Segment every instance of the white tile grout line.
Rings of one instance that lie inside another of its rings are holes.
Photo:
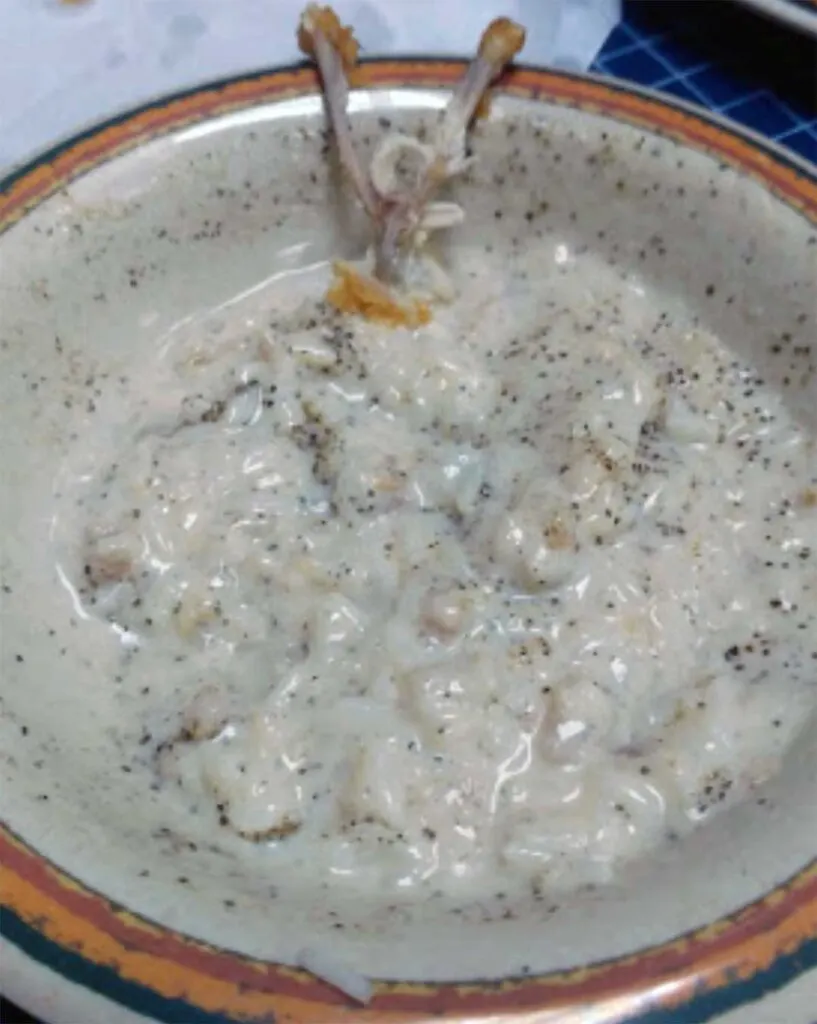
[[[622,47],[619,47],[609,52],[601,51],[596,59],[597,63],[601,64],[610,60],[615,60],[622,56],[626,56],[638,51],[643,48],[643,42],[634,42]]]
[[[626,76],[609,70],[606,66],[607,62],[643,50],[670,74],[654,82],[640,83],[652,88],[663,89],[676,82],[683,83],[694,97],[708,109],[724,113],[738,106],[742,103],[766,95],[770,96],[786,116],[792,119],[795,123],[783,132],[773,137],[780,139],[801,130],[811,133],[817,129],[817,119],[812,122],[803,118],[784,101],[779,99],[768,90],[763,89],[752,91],[736,97],[722,105],[715,104],[702,88],[693,82],[689,81],[690,77],[714,66],[714,62],[710,60],[681,69],[652,45],[664,37],[657,36],[647,39],[640,39],[632,44],[617,49],[608,54],[602,52],[597,59],[596,69],[627,81]],[[623,28],[631,38],[636,38],[636,34],[629,26],[622,24]]]
[[[782,135],[808,126],[808,121],[803,118],[782,101],[778,100],[776,96],[768,90],[762,90],[747,94],[717,108],[713,108],[722,113],[727,113],[732,111],[743,103],[752,101],[764,96],[769,97],[784,115],[795,123],[773,137],[778,138]]]
[[[683,82],[695,98],[705,106],[711,106],[711,102],[703,91],[693,82],[688,81],[688,77],[711,66],[711,61],[704,62],[682,71],[670,60],[656,50],[647,49],[649,53],[670,73],[666,78],[661,80],[663,85],[668,85],[672,82]]]
[[[654,81],[637,83],[649,88],[663,89],[676,82],[684,83],[707,109],[717,111],[724,111],[748,100],[752,100],[764,95],[770,96],[784,114],[796,122],[795,127],[808,127],[812,122],[798,114],[789,104],[775,96],[771,91],[763,89],[745,93],[734,97],[725,104],[718,104],[696,83],[689,81],[689,78],[714,65],[708,61],[680,71],[676,70],[666,76]],[[603,61],[598,61],[598,68],[601,72],[624,81],[635,81],[622,74],[612,71],[603,66]],[[662,60],[665,69],[672,67],[667,60]],[[787,128],[787,132],[795,129]]]
[[[640,37],[639,33],[628,24],[625,20],[621,20],[618,25],[617,29],[634,41],[638,41]]]
[[[678,67],[662,54],[648,46],[648,52],[670,73],[666,83],[675,80],[683,80],[686,86],[699,102],[706,106],[710,103],[704,92],[693,83],[685,80],[687,74],[693,73],[693,69],[679,73]],[[694,67],[695,72],[702,70],[705,65]]]
[[[650,41],[645,41],[645,49],[660,63],[669,71],[677,71],[677,66],[667,57],[654,47],[651,45]]]
[[[810,137],[817,139],[817,132],[809,126],[807,122],[802,123],[794,126],[775,136],[774,137],[776,141],[781,141],[798,132],[802,132]]]
[[[807,127],[811,124],[817,127],[817,118],[806,118],[799,114],[785,101],[776,97],[775,98],[783,110],[796,121],[800,122]]]
[[[690,76],[699,72],[711,66],[711,62],[706,62],[680,72],[676,69],[674,73],[651,84],[656,88],[660,88],[676,81],[683,82],[697,95],[704,95],[703,92],[687,81]]]
[[[646,48],[650,42],[659,42],[669,37],[664,33],[646,38],[622,22],[619,27],[629,36],[630,42],[607,52],[603,47],[596,60],[599,65],[609,60],[614,60],[618,58]]]
[[[720,112],[728,112],[743,103],[760,98],[762,96],[769,95],[768,91],[764,89],[759,89],[736,98],[723,105],[719,108]]]
[[[713,67],[713,61],[707,60],[683,70],[673,69],[671,73],[657,80],[641,83],[650,87],[659,88],[675,81],[685,81],[691,76],[709,68]],[[625,77],[605,66],[607,58],[601,58],[597,63],[600,70],[618,77]],[[662,65],[665,71],[673,67],[664,59],[659,60],[656,54],[650,54]],[[691,84],[687,83],[695,94],[704,98],[704,93]],[[707,97],[706,102],[709,106],[711,102]]]
[[[715,113],[724,113],[738,106],[745,101],[755,99],[763,95],[774,96],[765,90],[757,91],[739,97],[723,106],[715,105],[689,82],[685,81],[686,75],[672,75],[655,83],[638,83],[657,90],[666,90],[667,86],[679,82],[686,85],[690,92],[697,96],[702,107]],[[817,121],[809,121],[802,118],[786,105],[777,101],[785,113],[793,119],[795,123],[780,133],[761,133],[774,140],[779,140],[799,131],[803,131],[817,138]],[[611,77],[615,77],[622,81],[633,81],[621,75],[615,75],[611,72],[605,72]]]

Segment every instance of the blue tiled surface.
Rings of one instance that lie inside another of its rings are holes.
[[[817,163],[817,45],[735,4],[692,2],[683,4],[654,0],[650,3],[625,3],[625,20],[614,30],[596,61],[592,70],[649,86],[723,114],[756,131],[779,142],[812,161]],[[749,43],[742,47],[741,34]]]

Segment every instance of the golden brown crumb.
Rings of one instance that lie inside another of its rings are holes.
[[[133,569],[132,561],[127,555],[116,553],[108,553],[104,554],[95,552],[88,555],[84,573],[94,586],[101,586],[105,584],[121,582],[129,576]]]
[[[524,44],[525,40],[525,31],[522,26],[505,17],[500,17],[491,22],[482,35],[478,53],[492,64],[503,65],[511,60]]]
[[[338,17],[330,6],[320,6],[312,4],[307,7],[300,22],[297,35],[299,48],[306,55],[316,60],[313,34],[315,30],[320,30],[340,55],[343,66],[347,73],[355,67],[358,58],[359,46],[350,27],[342,25]]]
[[[554,550],[565,550],[571,548],[574,542],[573,537],[562,521],[557,517],[545,527],[544,534],[546,540],[549,547]]]
[[[189,718],[177,736],[176,741],[181,743],[194,742],[199,742],[213,739],[221,733],[227,723],[226,720],[207,722],[193,716]]]
[[[507,18],[497,18],[487,27],[480,41],[479,54],[491,63],[503,66],[519,52],[524,44],[526,34],[524,28]],[[488,117],[491,107],[491,97],[487,91],[480,99],[472,120],[477,121]]]
[[[484,93],[479,102],[474,113],[473,120],[476,121],[485,119],[489,116],[491,108],[491,100],[490,93]]]
[[[817,508],[817,490],[807,489],[801,494],[801,502],[804,508]]]
[[[301,827],[301,823],[289,818],[284,818],[280,824],[263,830],[247,830],[237,829],[239,835],[248,840],[257,843],[283,839],[297,832]]]
[[[373,278],[360,273],[348,263],[337,261],[333,264],[335,279],[327,293],[326,299],[341,312],[360,315],[366,319],[392,327],[404,326],[414,328],[430,322],[431,316],[428,304],[415,300],[402,304],[397,301],[383,284]]]

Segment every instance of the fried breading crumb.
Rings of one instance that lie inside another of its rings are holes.
[[[414,328],[428,323],[432,317],[427,303],[415,299],[401,304],[382,283],[361,273],[349,264],[342,261],[336,261],[333,266],[335,278],[326,295],[327,300],[340,311],[360,315],[367,319],[392,327],[404,326]]]
[[[522,47],[525,41],[525,32],[523,28],[508,18],[502,17],[492,21],[483,34],[479,46],[479,54],[492,63],[499,64],[504,64],[510,61]]]
[[[298,27],[297,39],[300,50],[309,57],[316,58],[314,40],[314,32],[319,29],[329,42],[337,51],[341,58],[344,68],[348,73],[354,68],[358,60],[359,46],[350,27],[342,25],[337,15],[330,6],[320,6],[312,4],[307,7]]]

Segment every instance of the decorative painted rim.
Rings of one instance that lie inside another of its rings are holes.
[[[817,858],[764,897],[701,929],[626,956],[563,971],[494,983],[417,984],[377,982],[373,1004],[350,1015],[344,998],[306,972],[260,961],[201,942],[134,914],[62,871],[8,828],[0,824],[1,902],[0,933],[33,959],[87,989],[154,1020],[204,1024],[221,1022],[316,1024],[343,1016],[371,1024],[427,1020],[527,1019],[536,1011],[553,1024],[579,1024],[591,1005],[594,1024],[662,1024],[702,1022],[771,991],[817,964]],[[500,89],[513,96],[573,107],[641,127],[707,153],[760,181],[766,188],[817,225],[817,170],[775,145],[694,108],[624,84],[521,67],[504,77]],[[311,68],[296,67],[226,80],[157,101],[113,119],[47,151],[0,182],[0,234],[74,178],[147,141],[203,120],[269,102],[317,91],[317,80]],[[364,63],[358,70],[355,87],[446,88],[463,71],[461,62],[429,60],[387,60]]]

